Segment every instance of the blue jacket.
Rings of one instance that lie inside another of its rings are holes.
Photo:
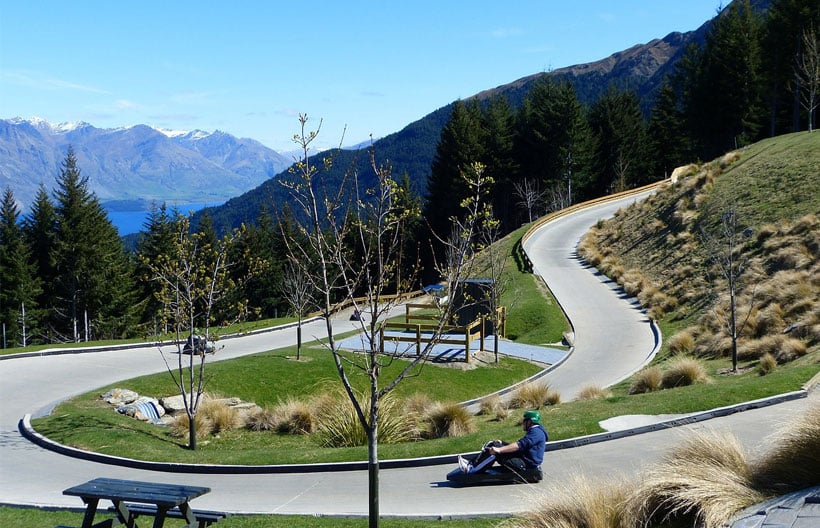
[[[519,451],[518,455],[524,462],[528,469],[533,469],[541,465],[544,455],[546,442],[548,439],[548,435],[545,429],[540,425],[534,424],[529,428],[524,436],[517,441]]]

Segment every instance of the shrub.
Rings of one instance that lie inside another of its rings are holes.
[[[585,401],[592,400],[604,399],[612,396],[612,392],[608,389],[593,385],[586,385],[579,390],[576,396],[577,400]]]
[[[201,415],[209,421],[212,434],[233,430],[241,426],[240,414],[236,408],[227,404],[224,400],[218,399],[208,398],[201,403],[197,416]]]
[[[807,353],[807,345],[802,341],[795,338],[785,338],[781,343],[776,355],[777,361],[781,363],[788,362],[803,356]]]
[[[324,417],[318,428],[323,437],[323,442],[326,447],[349,447],[367,445],[367,435],[348,397],[335,398],[333,406]],[[404,418],[397,400],[391,393],[380,399],[378,441],[385,444],[396,443],[410,439],[410,429]],[[362,394],[358,394],[357,398],[361,403],[369,400]],[[363,409],[364,414],[369,413],[369,409],[366,405]]]
[[[611,528],[626,527],[623,520],[627,486],[625,482],[615,479],[592,482],[581,475],[568,482],[554,483],[540,496],[534,498],[535,506],[528,512],[501,525],[512,528]]]
[[[554,391],[547,385],[534,382],[528,382],[517,387],[513,392],[508,405],[513,408],[537,409],[545,405],[553,405],[560,402],[560,395]]]
[[[749,318],[752,328],[752,334],[756,337],[761,337],[773,333],[780,332],[786,326],[783,317],[783,310],[780,304],[775,302],[756,312],[753,319]]]
[[[277,421],[275,413],[271,409],[263,408],[259,408],[249,414],[246,423],[247,428],[253,431],[269,431],[276,430],[277,426]]]
[[[176,415],[169,425],[169,429],[172,435],[176,437],[184,438],[189,442],[189,418],[186,412]],[[212,425],[208,416],[198,411],[194,418],[196,430],[199,437],[211,434],[212,430]]]
[[[759,488],[776,494],[780,494],[817,485],[820,472],[820,405],[815,405],[787,425],[774,424],[773,430],[777,432],[770,440],[765,453],[753,468],[754,480]]]
[[[293,398],[289,399],[277,405],[274,410],[276,418],[275,430],[280,433],[293,434],[308,434],[313,432],[316,427],[316,418],[310,404],[306,402]]]
[[[760,358],[759,363],[759,375],[765,375],[773,371],[777,366],[777,361],[775,357],[770,353],[766,353]]]
[[[661,385],[665,388],[671,388],[691,385],[696,383],[705,382],[708,378],[706,371],[701,362],[696,359],[689,357],[681,357],[672,361],[664,372]]]
[[[629,498],[627,508],[628,526],[645,526],[681,517],[692,517],[707,528],[717,528],[722,526],[739,510],[762,500],[763,496],[752,487],[751,469],[740,442],[733,435],[699,432],[690,437],[680,446],[672,450],[657,464],[648,469],[642,482]]]
[[[629,390],[629,394],[637,394],[650,392],[660,390],[662,387],[663,373],[660,367],[656,366],[651,366],[642,370],[635,375],[631,386]]]
[[[681,354],[691,354],[695,348],[695,339],[691,331],[687,330],[683,330],[672,336],[669,340],[669,352],[676,355]]]
[[[498,394],[494,394],[481,399],[479,403],[479,415],[494,415],[496,419],[500,420],[504,419],[509,415],[509,411],[506,405]]]
[[[439,403],[430,410],[425,417],[425,422],[427,426],[425,436],[429,438],[460,437],[475,431],[475,426],[472,414],[464,407],[456,403],[443,404]]]

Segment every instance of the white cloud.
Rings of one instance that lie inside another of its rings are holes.
[[[522,29],[514,27],[507,28],[498,28],[490,32],[490,35],[494,38],[508,38],[522,35],[525,33]]]
[[[47,76],[38,72],[17,71],[7,72],[0,73],[1,77],[19,85],[41,89],[52,90],[66,90],[86,92],[100,94],[105,94],[110,93],[105,90],[96,87],[56,78]]]

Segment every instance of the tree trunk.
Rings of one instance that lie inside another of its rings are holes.
[[[379,524],[379,474],[378,447],[377,426],[368,428],[368,473],[369,495],[369,528],[378,528]]]
[[[189,422],[188,426],[189,432],[189,444],[188,446],[190,450],[197,450],[197,435],[196,426],[195,415],[189,412],[188,414]]]
[[[301,349],[302,345],[302,334],[301,317],[298,322],[297,329],[297,361],[300,360]]]

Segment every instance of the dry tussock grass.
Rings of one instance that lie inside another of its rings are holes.
[[[680,517],[693,518],[707,528],[720,528],[736,512],[743,508],[761,501],[765,497],[752,487],[751,470],[740,442],[733,435],[699,432],[686,439],[682,445],[674,449],[657,464],[648,469],[642,483],[632,493],[628,502],[627,511],[630,526],[648,526]]]
[[[567,483],[556,483],[543,493],[543,496],[534,498],[535,506],[523,516],[500,523],[499,528],[627,528],[624,519],[625,490],[630,488],[623,480],[613,479],[597,482],[593,482],[580,475]]]
[[[176,416],[169,424],[169,430],[174,437],[185,438],[187,442],[190,442],[189,433],[189,418],[187,413],[183,412]],[[209,417],[202,413],[198,412],[194,417],[196,432],[198,437],[209,435],[213,431],[213,427]]]
[[[779,303],[775,302],[761,309],[754,310],[752,316],[749,321],[749,328],[751,335],[759,338],[768,334],[780,332],[786,327],[784,319],[784,311]]]
[[[691,385],[697,383],[704,383],[709,379],[704,366],[699,360],[691,357],[677,357],[670,362],[663,374],[662,385],[665,388],[671,388]]]
[[[533,382],[529,382],[521,385],[514,390],[509,401],[509,406],[518,409],[537,409],[546,405],[554,405],[560,402],[560,396],[557,392],[552,390],[548,385]]]
[[[528,513],[501,524],[504,528],[644,528],[665,525],[717,528],[725,526],[738,511],[761,502],[769,497],[817,485],[820,472],[820,405],[815,402],[806,411],[790,422],[775,428],[779,433],[770,437],[768,448],[757,461],[750,461],[739,440],[731,434],[712,431],[694,433],[668,452],[661,460],[646,469],[637,484],[609,479],[591,481],[580,477],[569,484],[557,483],[541,496],[535,498],[535,503]]]
[[[595,385],[586,385],[580,388],[576,396],[577,400],[585,401],[603,399],[611,397],[612,393],[609,389]]]
[[[367,445],[367,434],[361,423],[353,405],[348,397],[338,397],[329,403],[330,407],[317,427],[317,431],[323,436],[323,444],[327,447],[349,447]],[[386,444],[402,442],[411,438],[410,424],[405,421],[399,400],[393,394],[388,394],[380,399],[379,415],[378,442]],[[366,416],[369,412],[368,399],[363,393],[356,394],[358,402],[364,402],[363,411]]]
[[[651,366],[642,370],[635,375],[629,390],[629,394],[639,394],[656,391],[662,389],[663,373],[661,368],[657,366]]]
[[[682,354],[690,355],[695,350],[695,338],[691,330],[685,329],[673,335],[669,340],[668,344],[670,353],[677,355]]]
[[[466,408],[456,403],[436,403],[429,411],[426,415],[424,421],[426,426],[424,437],[429,438],[460,437],[471,433],[475,431],[475,424],[473,416]]]
[[[272,409],[264,408],[258,408],[248,415],[245,426],[252,431],[271,431],[276,430],[277,424],[277,417]]]
[[[241,414],[236,408],[227,404],[224,400],[212,398],[206,398],[200,405],[197,413],[197,417],[201,416],[210,422],[210,434],[217,434],[221,432],[230,431],[243,426]]]
[[[770,438],[767,450],[757,463],[753,467],[754,480],[757,488],[776,494],[784,493],[818,485],[820,472],[820,405],[816,401],[806,412],[779,427],[774,427],[775,435]]]
[[[777,366],[777,360],[771,353],[767,353],[760,357],[758,371],[760,375],[765,375],[775,370]]]
[[[317,420],[312,405],[308,402],[295,398],[289,398],[275,406],[273,412],[275,419],[275,425],[274,429],[278,432],[288,434],[310,434],[316,430]]]
[[[499,420],[506,418],[509,414],[509,410],[506,405],[498,394],[494,394],[481,399],[479,403],[479,415],[494,416]]]

